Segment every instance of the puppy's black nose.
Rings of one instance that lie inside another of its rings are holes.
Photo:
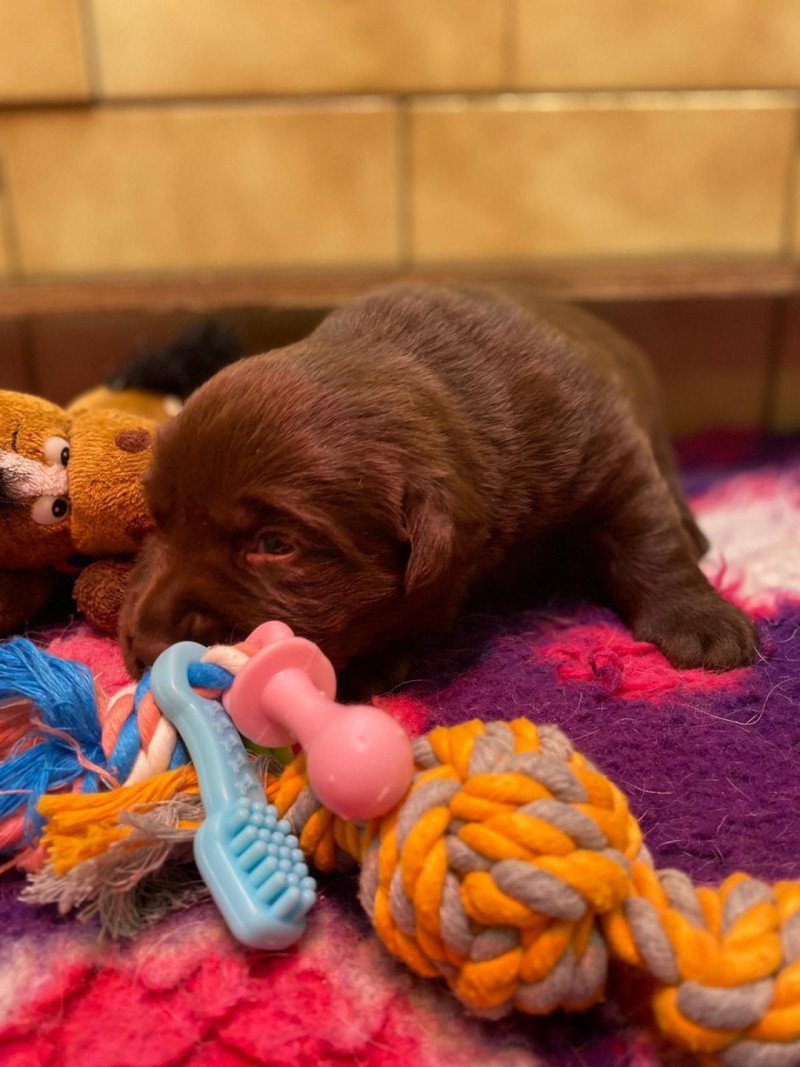
[[[139,668],[138,673],[143,673],[145,669],[151,666],[158,657],[169,646],[167,641],[145,635],[137,635],[130,641],[130,654],[135,664]]]
[[[180,640],[189,640],[208,645],[229,642],[232,629],[230,625],[225,623],[219,616],[211,612],[199,611],[191,611],[184,616],[177,630],[180,635]]]

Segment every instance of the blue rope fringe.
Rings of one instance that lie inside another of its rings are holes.
[[[25,807],[25,835],[31,843],[40,835],[43,821],[36,808],[42,794],[66,788],[83,776],[82,792],[94,792],[102,787],[102,780],[96,772],[87,772],[79,757],[108,771],[121,781],[127,777],[141,748],[141,740],[135,713],[124,723],[112,756],[107,760],[102,748],[93,677],[88,667],[81,663],[63,660],[44,651],[25,638],[16,638],[0,646],[0,697],[23,696],[34,702],[44,725],[63,732],[64,738],[33,726],[25,739],[17,744],[0,768],[0,819]],[[224,690],[231,686],[234,675],[214,664],[196,663],[189,670],[189,681],[192,686]],[[168,767],[172,770],[189,762],[189,753],[179,738]],[[136,709],[150,688],[150,674],[148,670],[137,685],[133,702]]]

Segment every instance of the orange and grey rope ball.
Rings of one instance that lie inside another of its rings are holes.
[[[290,822],[308,859],[322,871],[361,861],[360,898],[386,948],[422,976],[443,978],[464,1004],[480,1014],[495,1018],[514,1008],[534,1014],[584,1007],[602,998],[609,960],[616,957],[654,980],[653,1011],[659,1026],[674,1043],[698,1053],[703,1063],[739,1067],[798,1067],[800,1063],[800,882],[766,883],[738,873],[716,888],[697,887],[679,870],[656,871],[622,792],[577,751],[557,728],[520,719],[507,723],[472,722],[434,730],[414,743],[416,773],[405,800],[385,817],[363,823],[343,821],[321,806],[309,786],[302,755],[276,776],[266,770],[266,795]],[[32,877],[25,899],[93,909],[137,885],[143,874],[161,867],[173,847],[187,847],[203,815],[193,766],[187,766],[107,792],[52,794],[42,798],[44,867]],[[125,913],[113,920],[119,930]]]
[[[403,804],[387,817],[361,825],[343,822],[321,807],[307,785],[300,756],[269,789],[273,802],[292,824],[308,857],[323,869],[332,869],[347,856],[362,862],[359,897],[387,948],[420,975],[443,977],[462,1002],[480,1014],[497,1017],[514,1008],[534,1014],[586,1007],[602,997],[610,956],[621,959],[655,978],[654,1013],[661,1028],[673,1041],[728,1067],[796,1067],[800,1062],[800,883],[767,884],[739,873],[717,888],[697,888],[677,870],[656,871],[622,792],[573,747],[559,729],[519,719],[508,723],[471,722],[434,730],[414,743],[417,774]]]

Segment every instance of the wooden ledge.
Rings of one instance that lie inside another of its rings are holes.
[[[330,307],[374,286],[400,280],[481,285],[511,285],[556,298],[593,301],[782,295],[800,292],[800,262],[783,259],[738,259],[691,260],[687,261],[539,262],[515,266],[468,266],[403,269],[381,268],[353,270],[181,274],[160,276],[23,281],[0,284],[0,320],[69,313],[132,311],[174,311],[205,312],[227,308],[289,308]]]

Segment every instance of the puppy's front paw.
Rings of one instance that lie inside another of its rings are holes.
[[[751,664],[758,653],[759,643],[755,625],[737,607],[719,597],[714,591],[705,596],[687,595],[685,600],[663,606],[663,610],[654,610],[634,622],[633,631],[638,639],[653,642],[675,667],[685,669],[698,667],[713,671],[725,671]]]

